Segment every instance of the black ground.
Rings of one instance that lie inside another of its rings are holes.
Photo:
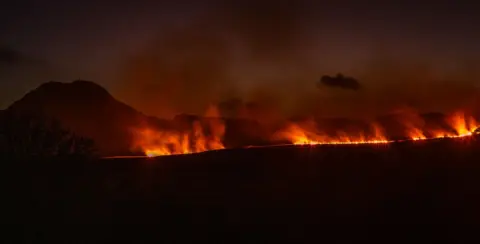
[[[276,243],[280,242],[301,243],[318,243],[325,239],[329,243],[343,243],[367,240],[371,243],[404,243],[434,241],[462,242],[480,238],[477,234],[480,224],[480,139],[468,138],[457,140],[438,140],[425,142],[384,145],[298,147],[291,146],[229,150],[192,155],[146,159],[114,159],[91,162],[34,162],[24,163],[4,162],[3,176],[2,222],[9,225],[3,237],[25,242],[104,243],[157,241],[156,243],[178,243],[206,241],[205,243]]]

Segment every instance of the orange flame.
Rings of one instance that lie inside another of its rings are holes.
[[[479,125],[476,120],[472,117],[470,117],[466,118],[464,113],[460,112],[457,112],[452,115],[448,120],[449,125],[455,130],[456,134],[454,135],[449,135],[449,137],[461,137],[470,136],[474,133],[473,132]]]
[[[225,131],[225,127],[223,121],[218,118],[218,111],[213,107],[207,111],[208,120],[204,121],[194,121],[191,130],[182,132],[176,131],[165,131],[148,128],[139,128],[134,130],[134,148],[139,148],[144,152],[146,156],[150,157],[167,155],[184,154],[197,153],[212,150],[225,149],[222,141]],[[205,124],[208,130],[208,136],[204,128]]]
[[[337,132],[337,136],[330,136],[324,133],[319,133],[315,131],[309,131],[296,124],[289,124],[286,129],[278,132],[274,135],[274,140],[285,140],[289,141],[293,144],[309,144],[313,145],[324,144],[368,144],[366,143],[375,144],[387,143],[391,142],[384,136],[383,131],[378,125],[371,125],[374,132],[372,136],[365,136],[364,134],[354,135],[348,135],[343,132]]]
[[[320,144],[375,144],[390,143],[394,140],[389,140],[385,135],[381,127],[377,124],[372,125],[373,132],[371,136],[365,136],[364,134],[356,135],[349,135],[344,132],[337,132],[337,136],[328,136],[324,133],[319,132],[315,129],[292,123],[288,125],[285,129],[278,131],[274,136],[274,140],[286,140],[294,144],[309,144],[313,145]],[[454,132],[446,130],[432,131],[425,131],[419,126],[409,122],[405,122],[407,140],[417,141],[438,138],[455,138],[471,136],[476,128],[480,125],[471,117],[466,118],[464,114],[459,112],[448,117],[447,122]],[[426,134],[432,134],[434,137],[427,137]]]
[[[223,138],[226,129],[223,121],[220,117],[216,107],[210,107],[206,114],[209,119],[193,122],[190,130],[181,132],[177,131],[161,131],[148,128],[142,128],[135,130],[135,137],[134,146],[141,149],[145,154],[150,157],[166,155],[195,153],[213,150],[224,149]],[[347,144],[385,144],[395,142],[386,136],[383,128],[377,124],[372,124],[369,131],[352,134],[342,131],[338,131],[333,135],[320,131],[312,120],[302,123],[290,123],[281,130],[276,131],[271,139],[276,140],[284,140],[296,145]],[[415,141],[439,138],[455,138],[471,136],[480,124],[471,117],[467,117],[463,112],[457,112],[448,117],[446,121],[449,129],[442,129],[430,130],[421,123],[413,123],[408,120],[403,122],[406,129],[405,134],[407,140]]]

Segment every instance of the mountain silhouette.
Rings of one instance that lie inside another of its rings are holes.
[[[28,93],[22,98],[14,103],[4,111],[4,116],[13,115],[37,115],[58,121],[67,129],[78,135],[92,139],[95,143],[96,148],[101,156],[126,155],[140,153],[132,151],[132,129],[145,126],[152,128],[185,131],[191,129],[194,121],[213,119],[196,115],[180,114],[171,120],[161,119],[143,114],[130,106],[115,99],[105,88],[91,81],[79,80],[69,83],[51,81],[43,84]],[[266,144],[262,139],[269,137],[256,121],[241,119],[233,119],[221,118],[227,127],[224,140],[226,147],[236,147],[254,144]],[[2,115],[0,112],[0,121]]]
[[[10,114],[41,114],[46,117],[58,120],[64,127],[79,135],[93,139],[97,149],[101,155],[118,155],[129,153],[131,149],[131,128],[144,124],[155,126],[167,126],[168,122],[153,117],[147,116],[131,107],[115,99],[105,88],[91,81],[78,80],[70,83],[57,82],[53,81],[45,83],[25,95],[25,96],[8,107],[5,113]]]

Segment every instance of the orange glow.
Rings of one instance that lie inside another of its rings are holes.
[[[471,136],[480,124],[471,117],[465,116],[464,113],[459,112],[453,114],[446,119],[449,129],[434,129],[424,128],[423,123],[413,123],[407,120],[403,123],[405,130],[405,139],[397,140],[390,139],[386,136],[383,128],[377,124],[372,124],[369,130],[355,133],[342,131],[338,131],[333,134],[320,130],[313,121],[308,121],[301,123],[290,123],[273,134],[272,141],[287,141],[295,145],[356,144],[387,144],[396,141],[416,141],[440,138],[455,138]],[[197,153],[212,150],[224,149],[223,139],[225,132],[225,125],[223,121],[220,117],[218,111],[215,107],[210,107],[206,114],[206,119],[202,119],[192,122],[189,130],[169,130],[161,131],[150,128],[140,128],[135,130],[134,148],[139,148],[149,157],[168,155]]]
[[[207,111],[208,120],[204,121],[194,121],[192,124],[191,129],[187,131],[159,130],[148,128],[140,128],[134,130],[134,148],[139,148],[144,152],[146,156],[151,157],[169,155],[197,153],[212,150],[225,149],[222,141],[225,130],[224,122],[218,118],[218,111],[213,107]]]
[[[358,135],[348,135],[341,131],[335,136],[328,136],[324,133],[319,132],[315,129],[297,124],[289,124],[286,128],[276,133],[274,137],[275,140],[286,140],[294,144],[310,145],[327,144],[382,144],[394,142],[394,140],[390,140],[385,136],[381,127],[377,125],[372,125],[374,134],[370,136]],[[439,138],[456,138],[470,136],[474,133],[472,132],[480,125],[471,117],[466,118],[464,114],[460,112],[448,117],[447,122],[453,131],[444,130],[436,131],[425,131],[415,126],[411,123],[405,123],[407,140],[418,141]],[[432,134],[432,137],[426,137],[428,133]]]
[[[456,135],[452,135],[451,137],[460,137],[469,136],[473,134],[473,132],[479,125],[475,120],[474,118],[470,117],[466,118],[464,113],[460,112],[456,112],[458,113],[453,114],[448,120],[450,126],[456,131]]]
[[[301,145],[309,144],[310,145],[333,144],[382,144],[391,142],[384,136],[383,132],[379,126],[375,125],[372,126],[374,132],[372,136],[366,136],[362,134],[356,135],[348,135],[343,132],[338,132],[336,136],[329,136],[324,133],[320,133],[313,131],[309,131],[302,127],[296,124],[289,124],[287,128],[278,132],[274,136],[274,140],[286,140],[291,142],[292,144]]]
[[[424,140],[428,138],[424,135],[423,131],[417,128],[410,128],[407,133],[409,138],[412,140]]]

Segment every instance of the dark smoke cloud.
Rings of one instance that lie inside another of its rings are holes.
[[[41,62],[11,47],[7,46],[0,46],[0,68],[5,68],[18,66],[39,64]]]
[[[322,76],[320,80],[317,84],[317,88],[322,88],[322,84],[324,86],[335,88],[340,88],[348,90],[352,90],[356,91],[360,89],[361,88],[360,84],[355,78],[343,76],[342,74],[338,74],[335,76],[330,76],[326,75]]]
[[[240,117],[242,114],[242,110],[245,106],[244,101],[240,98],[234,97],[236,98],[232,98],[219,102],[217,106],[222,116],[227,117]]]
[[[246,100],[239,98],[233,98],[222,101],[217,104],[221,115],[228,118],[238,118],[256,120],[262,123],[271,123],[277,121],[282,117],[279,113],[278,102],[271,97],[267,94],[263,94],[260,96],[254,97],[250,100]]]
[[[10,48],[6,47],[0,47],[0,64],[1,66],[14,65],[23,61],[23,59],[22,55],[18,52]]]
[[[8,45],[0,46],[0,75],[4,76],[10,73],[18,71],[22,71],[23,73],[34,72],[38,73],[41,72],[48,72],[51,68],[49,64],[44,60],[28,54],[14,48]]]
[[[49,72],[49,68],[46,62],[42,60],[22,52],[8,45],[0,46],[0,82],[3,84],[11,82],[10,79],[14,80],[19,78],[18,75],[19,74],[27,75],[31,73],[37,75],[41,74],[45,74]],[[42,77],[37,77],[38,79]]]
[[[14,48],[10,45],[4,45],[0,47],[0,90],[5,92],[0,94],[0,110],[9,106],[27,92],[34,89],[43,83],[52,80],[69,80],[73,79],[63,74],[64,70],[50,63],[45,58],[38,57]]]

